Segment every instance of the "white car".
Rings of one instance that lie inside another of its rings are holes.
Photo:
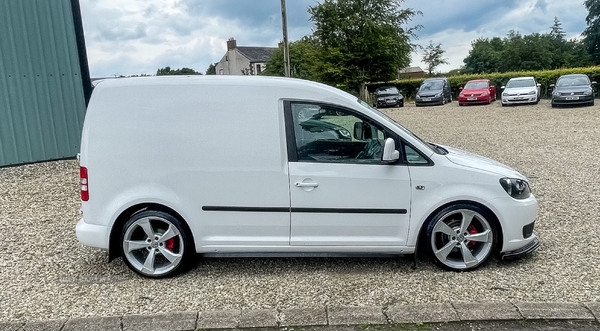
[[[537,104],[541,97],[541,84],[537,83],[534,77],[518,77],[516,78],[511,78],[506,85],[500,88],[503,89],[502,96],[502,106],[518,104]]]
[[[94,90],[85,118],[80,157],[82,216],[76,227],[77,237],[82,244],[108,250],[109,260],[121,256],[131,269],[144,276],[157,278],[171,276],[185,269],[198,253],[353,253],[426,254],[441,268],[462,271],[476,269],[496,254],[503,258],[517,257],[535,250],[540,243],[533,232],[537,211],[537,203],[524,176],[505,165],[467,152],[424,142],[397,122],[353,96],[327,85],[295,79],[235,76],[169,77],[165,76],[108,80],[100,83]],[[309,120],[302,112],[317,109]]]

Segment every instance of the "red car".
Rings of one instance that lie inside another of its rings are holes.
[[[466,85],[460,88],[460,93],[458,97],[458,103],[460,107],[467,104],[490,104],[491,102],[496,100],[496,87],[490,85],[490,81],[486,79],[481,79],[475,80],[468,81]]]

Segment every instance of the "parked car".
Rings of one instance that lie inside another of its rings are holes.
[[[460,107],[467,104],[490,104],[491,102],[496,100],[496,87],[490,84],[490,81],[487,79],[479,79],[477,80],[471,80],[467,82],[464,87],[459,88],[461,89],[460,93],[458,97],[458,103]]]
[[[430,78],[425,80],[424,80],[422,84],[417,91],[415,102],[416,106],[437,105],[443,105],[447,103],[452,101],[451,86],[449,80],[446,78]]]
[[[244,76],[161,76],[107,80],[94,89],[85,117],[80,152],[81,217],[76,226],[77,239],[85,245],[108,250],[109,261],[121,256],[126,265],[140,275],[155,278],[172,276],[186,269],[198,253],[288,253],[310,254],[333,253],[426,254],[443,269],[462,271],[475,270],[497,253],[503,259],[518,257],[535,250],[540,242],[533,232],[537,211],[537,202],[525,177],[509,167],[477,155],[423,141],[400,124],[356,97],[324,84],[287,78]],[[317,114],[340,112],[343,116],[314,116],[308,120],[298,115],[307,108]]]
[[[534,77],[516,77],[509,80],[506,85],[501,87],[502,91],[502,106],[521,104],[537,104],[541,97],[541,84],[537,83]]]
[[[594,105],[594,95],[592,86],[596,84],[596,82],[591,82],[588,76],[584,74],[572,74],[560,76],[556,83],[549,86],[553,88],[551,104],[553,108],[561,105],[579,105],[581,104]]]
[[[383,86],[385,87],[380,87],[375,90],[374,95],[374,106],[377,107],[404,107],[404,97],[396,87],[392,86]]]

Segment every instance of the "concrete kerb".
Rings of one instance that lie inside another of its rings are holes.
[[[20,323],[0,323],[0,331],[61,331],[84,330],[133,331],[137,330],[154,331],[179,331],[203,329],[222,329],[302,326],[392,324],[437,323],[468,321],[514,320],[595,320],[600,324],[600,302],[582,304],[574,303],[506,302],[470,302],[468,303],[452,303],[430,304],[355,307],[351,306],[315,308],[301,308],[278,310],[274,309],[206,311],[196,312],[192,311],[139,315],[128,315],[122,316],[78,318]]]

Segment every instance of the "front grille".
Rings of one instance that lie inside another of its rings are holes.
[[[565,93],[560,93],[561,96],[570,96],[574,95],[577,96],[584,95],[584,92],[569,92]]]

